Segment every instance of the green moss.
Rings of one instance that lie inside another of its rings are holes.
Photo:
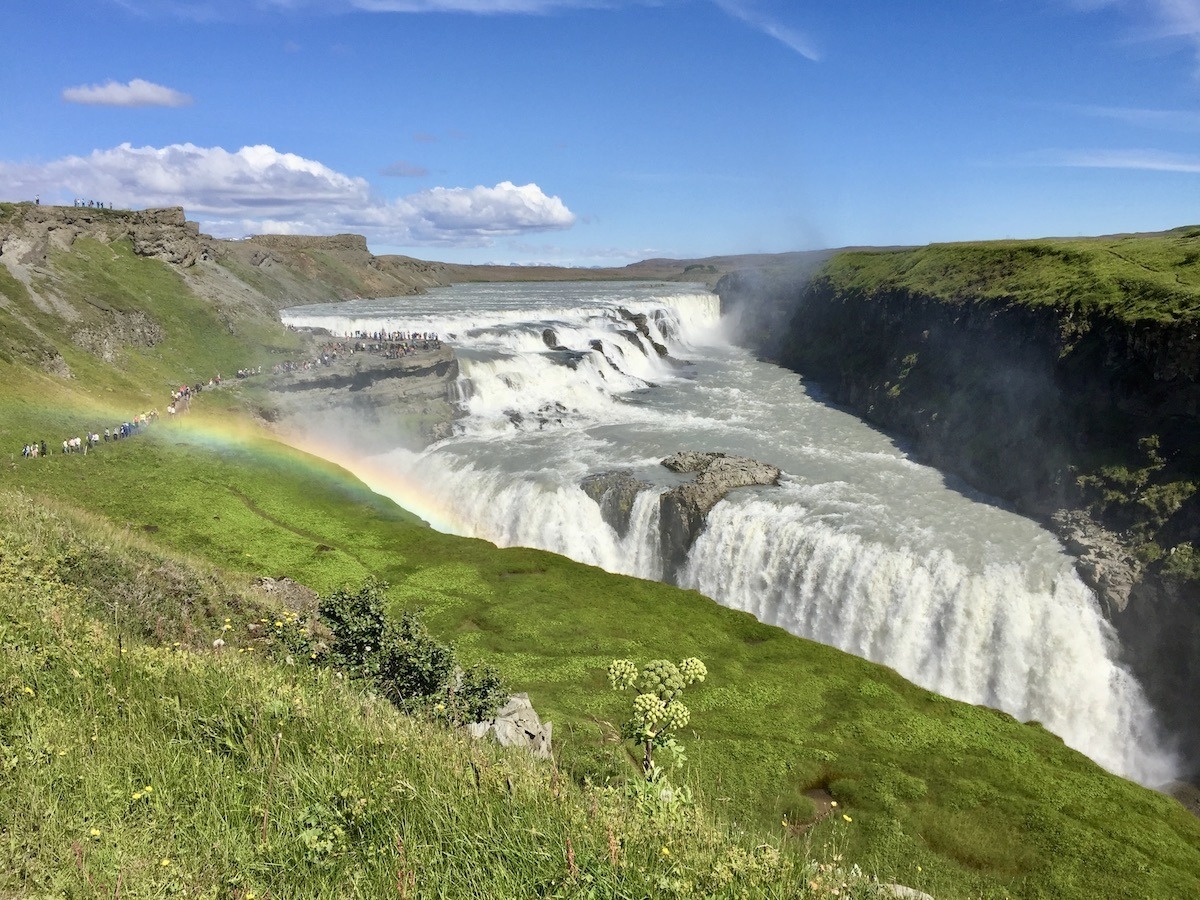
[[[843,252],[833,256],[820,275],[838,292],[902,290],[951,302],[995,301],[1030,306],[1052,306],[1082,311],[1097,310],[1121,320],[1191,321],[1200,316],[1200,240],[1195,229],[1180,229],[1160,235],[933,245],[912,250]]]

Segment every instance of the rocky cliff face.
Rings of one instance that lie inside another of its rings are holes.
[[[400,257],[377,257],[370,253],[364,236],[347,234],[324,237],[267,234],[240,241],[217,240],[200,232],[196,222],[189,222],[181,208],[126,210],[22,204],[0,204],[0,313],[14,322],[0,341],[0,358],[21,358],[59,377],[71,377],[68,348],[80,348],[112,364],[125,349],[151,347],[162,342],[166,334],[161,316],[142,302],[145,291],[134,285],[138,257],[163,263],[175,273],[190,292],[206,302],[216,318],[230,333],[278,325],[278,311],[287,306],[349,298],[408,295],[447,281],[443,265]],[[117,276],[118,258],[130,262]],[[106,279],[107,299],[95,279]]]
[[[283,235],[257,235],[242,241],[221,242],[221,259],[233,270],[259,284],[265,293],[280,300],[278,306],[361,297],[407,296],[435,286],[449,283],[448,266],[399,256],[376,256],[369,251],[365,237],[353,233],[329,236]],[[314,298],[309,285],[318,282],[326,293]]]
[[[1127,321],[1070,307],[1020,305],[999,300],[950,302],[901,289],[846,291],[821,276],[792,281],[790,292],[776,281],[760,303],[760,281],[749,277],[727,278],[717,287],[724,306],[766,314],[770,327],[744,333],[754,347],[811,380],[827,398],[903,439],[917,457],[962,478],[968,485],[1004,501],[1059,532],[1119,633],[1126,657],[1196,768],[1200,770],[1200,720],[1194,714],[1194,691],[1200,671],[1200,581],[1193,575],[1193,548],[1200,543],[1196,491],[1200,483],[1200,335],[1191,321]]]
[[[87,236],[105,243],[128,239],[137,255],[156,258],[175,265],[189,267],[201,260],[211,259],[216,255],[214,239],[200,233],[198,223],[186,221],[183,209],[179,207],[130,211],[80,207],[48,206],[21,204],[7,221],[0,222],[0,254],[26,266],[46,264],[51,249],[68,250],[78,237]]]
[[[458,413],[451,396],[459,365],[451,349],[443,346],[436,349],[420,350],[396,360],[365,352],[343,354],[328,364],[266,378],[265,402],[259,412],[281,432],[319,440],[355,456],[382,452],[402,446],[417,450],[447,436]]]
[[[781,474],[779,467],[747,458],[716,452],[681,451],[661,461],[662,466],[674,473],[695,475],[691,480],[665,491],[659,495],[659,540],[665,578],[674,579],[686,561],[689,551],[706,526],[708,513],[730,492],[741,487],[777,485]],[[639,493],[652,488],[650,484],[636,478],[627,469],[585,477],[580,485],[584,492],[597,503],[606,521],[623,537],[627,534],[635,501]]]

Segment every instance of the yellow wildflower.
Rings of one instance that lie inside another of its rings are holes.
[[[853,821],[851,816],[847,814],[843,814],[842,817],[844,821],[848,822],[848,823]]]
[[[665,846],[661,848],[661,853],[665,858],[671,856],[669,848]]]
[[[170,858],[163,858],[160,862],[160,866],[166,867],[170,866],[171,862]]]

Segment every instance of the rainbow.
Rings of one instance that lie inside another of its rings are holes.
[[[323,479],[342,480],[348,487],[364,484],[372,491],[393,501],[406,510],[418,516],[438,531],[459,535],[467,533],[461,519],[450,511],[433,486],[397,470],[381,457],[355,457],[343,447],[316,437],[293,432],[267,432],[255,424],[198,412],[193,412],[178,420],[169,422],[162,420],[154,429],[159,433],[178,430],[198,444],[209,447],[233,449],[266,459],[272,459],[307,468]]]
[[[410,475],[398,471],[381,457],[354,457],[344,449],[308,436],[289,435],[280,437],[289,446],[333,464],[368,486],[373,492],[384,496],[423,519],[436,530],[447,533],[465,535],[467,531],[461,519],[450,510],[433,486]]]

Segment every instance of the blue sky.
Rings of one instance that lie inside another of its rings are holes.
[[[130,206],[181,204],[210,232],[227,238],[265,231],[366,234],[373,250],[451,261],[622,265],[642,258],[1160,229],[1200,222],[1200,0],[961,0],[809,2],[798,0],[42,0],[6,4],[0,82],[0,199],[71,203],[76,197]]]

